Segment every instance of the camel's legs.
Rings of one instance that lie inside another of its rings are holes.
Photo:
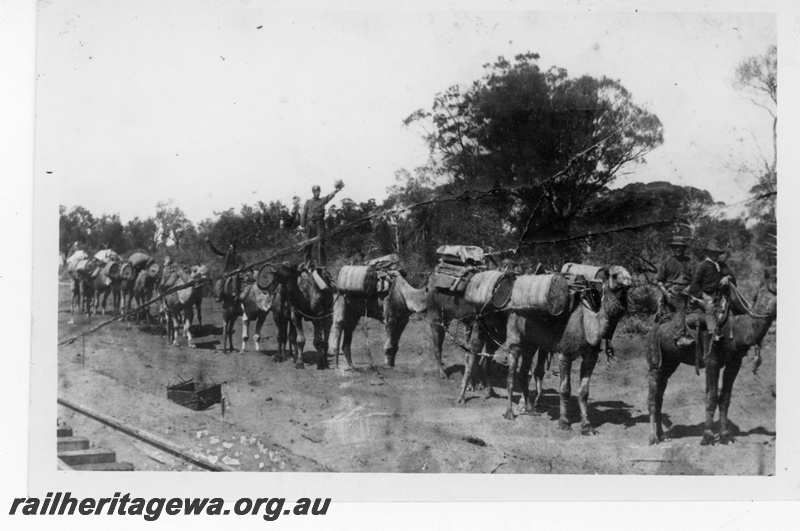
[[[399,342],[403,332],[407,325],[409,320],[407,316],[391,316],[386,319],[384,326],[386,339],[384,346],[385,362],[389,367],[394,367],[396,355],[399,348]]]
[[[428,314],[429,322],[430,322],[433,352],[439,375],[441,379],[448,379],[442,364],[442,350],[445,334],[451,320],[445,317],[444,312],[439,313],[431,312]]]
[[[486,392],[485,399],[498,396],[494,391],[491,384],[490,376],[491,358],[497,350],[497,346],[494,342],[487,324],[482,320],[478,320],[473,328],[475,332],[472,337],[470,344],[471,350],[477,357],[485,348],[487,356],[480,356],[479,368],[483,383],[484,389]],[[473,383],[477,379],[473,377]]]
[[[568,418],[568,405],[571,394],[571,371],[572,359],[563,354],[559,354],[560,387],[559,391],[560,395],[560,406],[559,429],[566,430],[572,430]]]
[[[518,381],[522,395],[519,406],[520,414],[531,415],[534,410],[530,397],[529,387],[530,381],[530,373],[534,354],[536,349],[529,345],[525,345],[521,353],[521,361],[518,373]]]
[[[193,349],[196,348],[193,342],[190,328],[192,324],[193,320],[193,307],[191,303],[184,308],[184,334],[186,338],[188,347]]]
[[[255,351],[260,353],[260,347],[261,331],[264,323],[267,317],[267,312],[259,313],[256,321],[254,333],[254,337]]]
[[[711,352],[707,357],[706,362],[706,397],[705,412],[706,412],[704,433],[701,441],[701,445],[705,445],[714,444],[713,421],[719,399],[718,386],[720,372],[719,361],[715,353]],[[710,346],[715,349],[716,344]]]
[[[292,322],[295,328],[297,336],[296,343],[296,348],[292,353],[295,368],[300,369],[305,369],[303,358],[304,349],[306,340],[303,329],[302,317],[297,312],[292,312]]]
[[[597,352],[593,350],[591,353],[584,353],[580,369],[581,386],[579,393],[579,404],[582,418],[581,423],[581,435],[594,435],[598,433],[592,426],[588,417],[588,402],[590,386],[590,380],[598,358]]]
[[[719,399],[720,439],[720,443],[725,444],[736,441],[730,433],[730,428],[728,420],[728,412],[732,395],[732,388],[741,366],[743,357],[746,356],[746,350],[744,353],[736,352],[731,355],[724,369],[722,377],[722,386]]]
[[[538,406],[543,392],[543,380],[550,354],[550,353],[540,348],[537,352],[537,361],[533,373],[536,390],[536,395],[533,402],[534,411]]]
[[[650,368],[648,374],[648,406],[650,417],[651,432],[649,444],[657,444],[663,439],[663,429],[661,420],[663,400],[664,395],[669,379],[680,364],[680,362],[664,359],[660,368],[654,367]]]
[[[240,350],[240,353],[244,353],[246,350],[246,346],[248,339],[249,341],[249,336],[250,320],[246,312],[243,312],[242,319],[243,324],[242,337],[242,342]]]
[[[314,336],[313,343],[316,351],[317,363],[317,369],[324,369],[329,368],[329,365],[327,357],[327,341],[332,320],[330,318],[322,320],[313,320],[313,326]]]
[[[514,420],[513,407],[513,393],[515,381],[515,376],[517,364],[521,353],[521,346],[518,342],[509,344],[507,359],[508,370],[507,383],[507,395],[508,399],[507,408],[503,416],[507,420]]]

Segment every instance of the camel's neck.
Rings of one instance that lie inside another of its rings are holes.
[[[600,333],[602,338],[610,339],[610,336],[627,309],[627,293],[625,290],[613,291],[605,284],[600,311],[597,316],[600,327]]]
[[[757,302],[752,310],[754,315],[749,317],[752,319],[752,327],[754,339],[757,345],[763,340],[776,318],[776,296],[763,287],[758,294]]]
[[[395,287],[403,298],[409,311],[417,313],[426,311],[427,307],[427,293],[425,289],[414,289],[402,276],[398,275],[395,281]]]

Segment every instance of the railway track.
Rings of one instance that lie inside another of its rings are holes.
[[[235,470],[223,464],[211,462],[200,456],[192,455],[176,444],[139,428],[132,426],[110,416],[64,398],[57,398],[58,404],[80,415],[109,427],[126,437],[145,443],[145,446],[170,455],[184,462],[204,470],[222,472]],[[58,434],[59,446],[59,470],[132,470],[130,463],[121,464],[116,462],[116,457],[113,451],[96,448],[90,451],[88,440],[81,437],[74,437],[71,428],[60,429]]]

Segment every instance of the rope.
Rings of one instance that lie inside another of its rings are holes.
[[[741,303],[748,315],[754,318],[760,318],[765,319],[770,317],[766,315],[757,314],[753,311],[751,307],[743,295],[738,289],[734,283],[728,283],[731,288],[737,295]]]

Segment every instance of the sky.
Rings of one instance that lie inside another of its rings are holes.
[[[618,79],[632,94],[635,103],[656,114],[664,125],[665,142],[614,185],[663,180],[707,189],[718,202],[734,203],[746,199],[755,180],[735,169],[772,155],[771,117],[731,87],[735,68],[742,59],[763,53],[778,40],[775,15],[757,13],[561,11],[526,11],[506,2],[505,10],[467,9],[276,9],[273,2],[196,0],[56,0],[39,2],[37,43],[35,173],[46,189],[58,190],[59,203],[71,208],[79,204],[96,214],[119,214],[123,221],[154,215],[157,202],[170,199],[195,223],[231,207],[279,200],[289,205],[294,195],[306,198],[315,183],[327,194],[339,178],[346,184],[338,199],[383,199],[398,170],[423,166],[429,154],[418,129],[403,126],[403,120],[418,108],[430,109],[436,94],[455,84],[466,86],[484,74],[483,64],[531,51],[540,54],[540,67],[561,66],[572,76],[588,75]]]

